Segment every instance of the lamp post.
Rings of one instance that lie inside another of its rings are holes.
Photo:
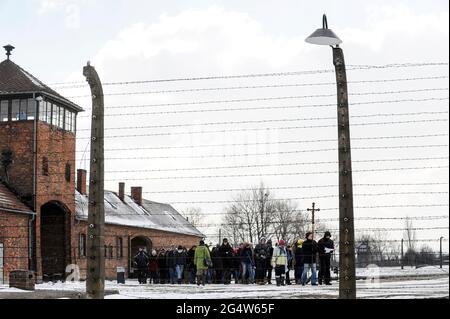
[[[339,299],[356,299],[355,258],[354,227],[352,170],[351,157],[350,130],[346,71],[343,51],[339,46],[342,42],[332,30],[328,29],[327,15],[323,15],[323,26],[306,39],[306,42],[313,44],[331,46],[333,51],[333,61],[336,71],[338,103],[337,107],[338,111],[338,130],[339,162],[339,259]]]

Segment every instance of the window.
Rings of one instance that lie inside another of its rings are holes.
[[[104,245],[104,257],[107,258],[108,246],[106,245]]]
[[[86,235],[81,233],[79,236],[79,256],[82,257],[86,257]]]
[[[18,120],[20,116],[20,100],[12,100],[11,111],[11,115],[12,121],[18,121]]]
[[[45,102],[46,106],[46,113],[47,111],[46,121],[47,123],[52,124],[52,104],[48,102]]]
[[[51,124],[51,103],[47,102],[48,101],[44,101],[39,104],[40,109],[39,110],[39,120],[43,122],[45,122]]]
[[[29,99],[27,100],[23,100],[21,101],[26,101],[26,120],[35,120],[36,118],[36,110],[37,102],[33,99]]]
[[[45,176],[49,176],[49,166],[48,159],[47,157],[43,157],[42,162],[42,174]]]
[[[57,126],[58,124],[59,107],[57,105],[53,104],[52,105],[52,120],[51,124]]]
[[[16,100],[12,100],[11,111],[12,122],[13,121],[19,121],[34,120],[36,116],[36,103],[34,99],[14,99]]]
[[[123,258],[123,239],[121,237],[117,237],[116,255],[117,259],[119,259]]]
[[[39,121],[46,122],[47,122],[47,102],[41,102],[39,105]]]
[[[0,122],[5,122],[9,120],[9,101],[7,100],[3,100],[1,101],[0,102]]]
[[[113,247],[111,244],[108,248],[109,258],[112,259],[113,257]]]
[[[70,182],[71,180],[71,166],[69,162],[67,162],[65,168],[65,178],[67,182]]]
[[[64,129],[64,108],[62,107],[58,107],[59,114],[58,115],[58,122],[57,126],[62,129]]]

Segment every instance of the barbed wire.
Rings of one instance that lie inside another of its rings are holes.
[[[336,142],[335,138],[331,139],[320,139],[298,140],[287,140],[289,141],[282,140],[270,142],[256,142],[234,143],[207,144],[167,146],[141,147],[111,148],[105,148],[105,152],[125,151],[148,150],[155,150],[184,149],[197,148],[220,147],[254,146],[267,145],[279,145],[298,144]],[[365,136],[367,137],[360,136],[352,137],[352,141],[369,140],[413,139],[435,137],[449,137],[448,133],[438,133],[436,134],[408,135],[390,136]],[[52,151],[47,153],[48,155],[65,154],[72,154],[74,150],[68,150],[66,151]],[[26,146],[20,146],[15,149],[18,150],[27,150],[30,148]],[[85,150],[79,150],[75,153],[85,153]]]
[[[106,113],[104,117],[125,116],[156,115],[179,114],[214,112],[224,112],[243,111],[285,109],[319,108],[330,107],[336,107],[336,103],[325,103],[320,104],[299,105],[287,106],[259,106],[251,107],[229,108],[224,108],[184,110],[162,111],[143,112],[121,113]],[[428,97],[430,98],[414,99],[412,98],[374,101],[352,102],[351,107],[363,105],[388,104],[408,102],[414,103],[418,102],[441,101],[448,100],[450,97]],[[80,115],[76,118],[84,118],[91,117],[90,115]],[[127,108],[128,106],[124,105],[119,108]],[[139,108],[142,105],[138,105]]]
[[[395,217],[375,217],[371,216],[365,217],[354,217],[355,222],[364,221],[406,221],[410,220],[423,221],[432,221],[450,219],[449,215],[436,215],[432,216],[417,216]],[[192,226],[198,228],[206,228],[230,226],[235,226],[248,225],[248,223],[240,222],[232,223],[228,222],[214,223],[192,223],[187,220],[183,222],[178,221],[175,225],[183,226]],[[271,225],[284,224],[288,223],[309,225],[312,222],[307,214],[305,219],[285,219],[277,221],[265,221],[264,224]],[[326,223],[339,222],[341,218],[317,218],[314,220],[318,223]],[[11,228],[28,228],[28,225],[4,225],[0,224],[0,229]],[[158,224],[159,227],[173,227],[175,224]],[[53,226],[46,226],[46,229],[50,229],[59,226],[55,225]],[[255,225],[257,223],[252,221],[251,225]],[[151,225],[143,224],[147,227]]]
[[[221,87],[197,88],[162,90],[127,92],[106,93],[105,96],[117,96],[136,95],[159,94],[177,93],[196,92],[224,91],[231,90],[267,89],[272,88],[289,88],[300,87],[323,86],[335,86],[337,82],[317,82],[315,83],[305,83],[283,84],[252,85],[231,86]],[[425,80],[431,80],[448,79],[449,75],[442,75],[440,76],[416,77],[387,79],[365,80],[346,81],[349,84],[384,83],[401,82],[407,82]],[[61,89],[88,88],[87,83],[83,85],[79,85],[59,87]],[[90,97],[90,95],[80,96],[81,97]]]
[[[116,138],[123,138],[159,136],[191,135],[194,134],[212,134],[219,133],[242,132],[272,131],[277,130],[288,130],[307,129],[330,128],[337,128],[337,122],[336,124],[320,125],[291,126],[255,128],[242,128],[236,129],[234,128],[218,130],[179,131],[171,132],[148,133],[136,134],[111,135],[107,135],[103,138],[107,139]],[[450,119],[437,118],[439,119],[427,119],[417,120],[399,121],[377,122],[351,123],[351,127],[362,126],[373,126],[384,125],[405,124],[429,123],[438,122],[448,122]],[[90,137],[77,137],[78,140],[83,140],[90,139]]]
[[[226,104],[248,102],[275,101],[295,99],[310,99],[317,98],[336,97],[336,93],[329,94],[318,94],[300,95],[290,96],[262,97],[239,99],[218,100],[196,101],[182,102],[162,103],[139,105],[115,106],[109,106],[105,107],[105,110],[120,108],[145,108],[160,107],[183,106],[214,104]],[[443,88],[429,88],[409,90],[386,91],[372,92],[349,93],[349,96],[359,96],[382,95],[386,95],[408,93],[434,92],[441,91],[449,91],[448,87]],[[90,108],[86,108],[85,111],[90,110]]]
[[[134,84],[155,83],[174,82],[197,81],[205,80],[232,79],[266,77],[273,77],[316,74],[327,73],[333,73],[336,71],[332,69],[319,69],[314,70],[293,71],[283,72],[261,73],[255,73],[236,75],[216,75],[200,77],[191,77],[147,80],[130,81],[110,82],[105,81],[102,85],[106,86],[115,85],[127,85]],[[421,62],[419,63],[403,63],[379,65],[347,65],[347,71],[377,69],[400,68],[425,67],[432,66],[449,66],[448,62]],[[80,84],[87,84],[84,82],[62,82],[49,84],[52,86],[71,84],[69,85]]]
[[[336,116],[332,117],[318,117],[296,118],[274,119],[255,120],[235,121],[210,122],[190,123],[175,124],[153,125],[117,127],[108,127],[104,130],[116,130],[139,129],[164,128],[191,127],[205,126],[226,125],[249,124],[275,123],[284,122],[312,121],[323,120],[336,120]],[[361,118],[382,117],[405,116],[430,115],[445,114],[449,114],[449,109],[444,111],[435,111],[419,112],[397,113],[381,113],[358,115],[353,115],[349,118]],[[90,129],[80,129],[76,132],[85,131],[90,131]]]

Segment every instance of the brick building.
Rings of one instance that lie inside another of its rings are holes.
[[[0,283],[6,279],[10,270],[27,269],[35,271],[38,281],[64,276],[67,266],[73,264],[79,265],[82,277],[84,277],[86,264],[87,203],[86,186],[87,172],[82,170],[75,171],[76,117],[83,109],[57,93],[9,59],[13,47],[6,45],[7,59],[0,63]],[[110,278],[115,276],[116,266],[124,267],[129,275],[133,271],[131,259],[139,247],[153,248],[165,248],[182,243],[186,246],[196,244],[204,235],[191,225],[170,205],[143,200],[141,187],[131,187],[131,196],[125,195],[125,185],[120,182],[118,192],[105,191],[105,237],[106,275]]]

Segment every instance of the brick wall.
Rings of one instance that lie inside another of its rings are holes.
[[[36,205],[35,209],[36,213],[36,255],[37,263],[36,267],[38,280],[42,279],[41,266],[41,236],[40,232],[41,226],[40,219],[41,207],[50,202],[58,202],[65,208],[67,216],[66,221],[67,238],[66,243],[66,263],[71,264],[70,254],[71,234],[75,209],[75,135],[42,122],[37,122],[36,138],[37,142],[36,157]],[[33,194],[33,168],[34,156],[33,152],[34,138],[34,121],[20,121],[14,122],[0,123],[0,152],[6,149],[12,150],[13,161],[8,170],[9,179],[8,184],[20,197],[23,202],[27,203],[30,207],[34,207]],[[48,174],[44,173],[44,156],[47,160]],[[70,174],[67,175],[70,179],[66,180],[66,165],[69,165]],[[5,179],[4,169],[0,169],[0,178]]]
[[[42,206],[50,202],[60,202],[65,208],[66,212],[66,265],[71,264],[71,233],[75,212],[75,134],[55,128],[45,123],[39,122],[38,127],[37,169],[37,194],[36,201],[37,205],[36,234],[37,279],[40,280],[42,275],[41,262],[41,210]],[[48,175],[43,174],[44,157],[48,157],[48,166],[49,170]],[[70,164],[70,177],[69,181],[66,180],[66,164]]]
[[[22,201],[27,202],[28,206],[32,207],[33,183],[32,184],[33,168],[33,141],[34,121],[22,121],[20,122],[14,122],[0,123],[0,152],[8,149],[12,151],[12,159],[13,161],[8,170],[9,182],[9,187],[12,189],[21,197]],[[4,180],[6,179],[4,167],[0,171],[0,177]]]
[[[29,216],[2,211],[0,207],[0,243],[2,243],[4,248],[4,282],[8,281],[9,272],[13,270],[27,270],[29,261],[28,259],[29,255],[28,230],[28,226]]]
[[[153,249],[169,248],[173,246],[181,245],[189,248],[194,245],[198,245],[200,238],[195,236],[191,236],[154,230],[114,225],[106,225],[105,230],[105,244],[107,247],[112,246],[113,256],[111,259],[109,256],[109,251],[107,251],[108,256],[105,259],[106,279],[116,279],[116,267],[120,266],[126,268],[126,274],[128,276],[130,255],[129,250],[129,243],[132,238],[139,236],[144,236],[151,240]],[[84,221],[76,221],[73,231],[72,244],[72,259],[80,268],[81,276],[84,280],[86,276],[86,258],[79,256],[78,242],[80,233],[87,234],[87,223]],[[117,238],[121,236],[123,243],[123,258],[117,257]]]

